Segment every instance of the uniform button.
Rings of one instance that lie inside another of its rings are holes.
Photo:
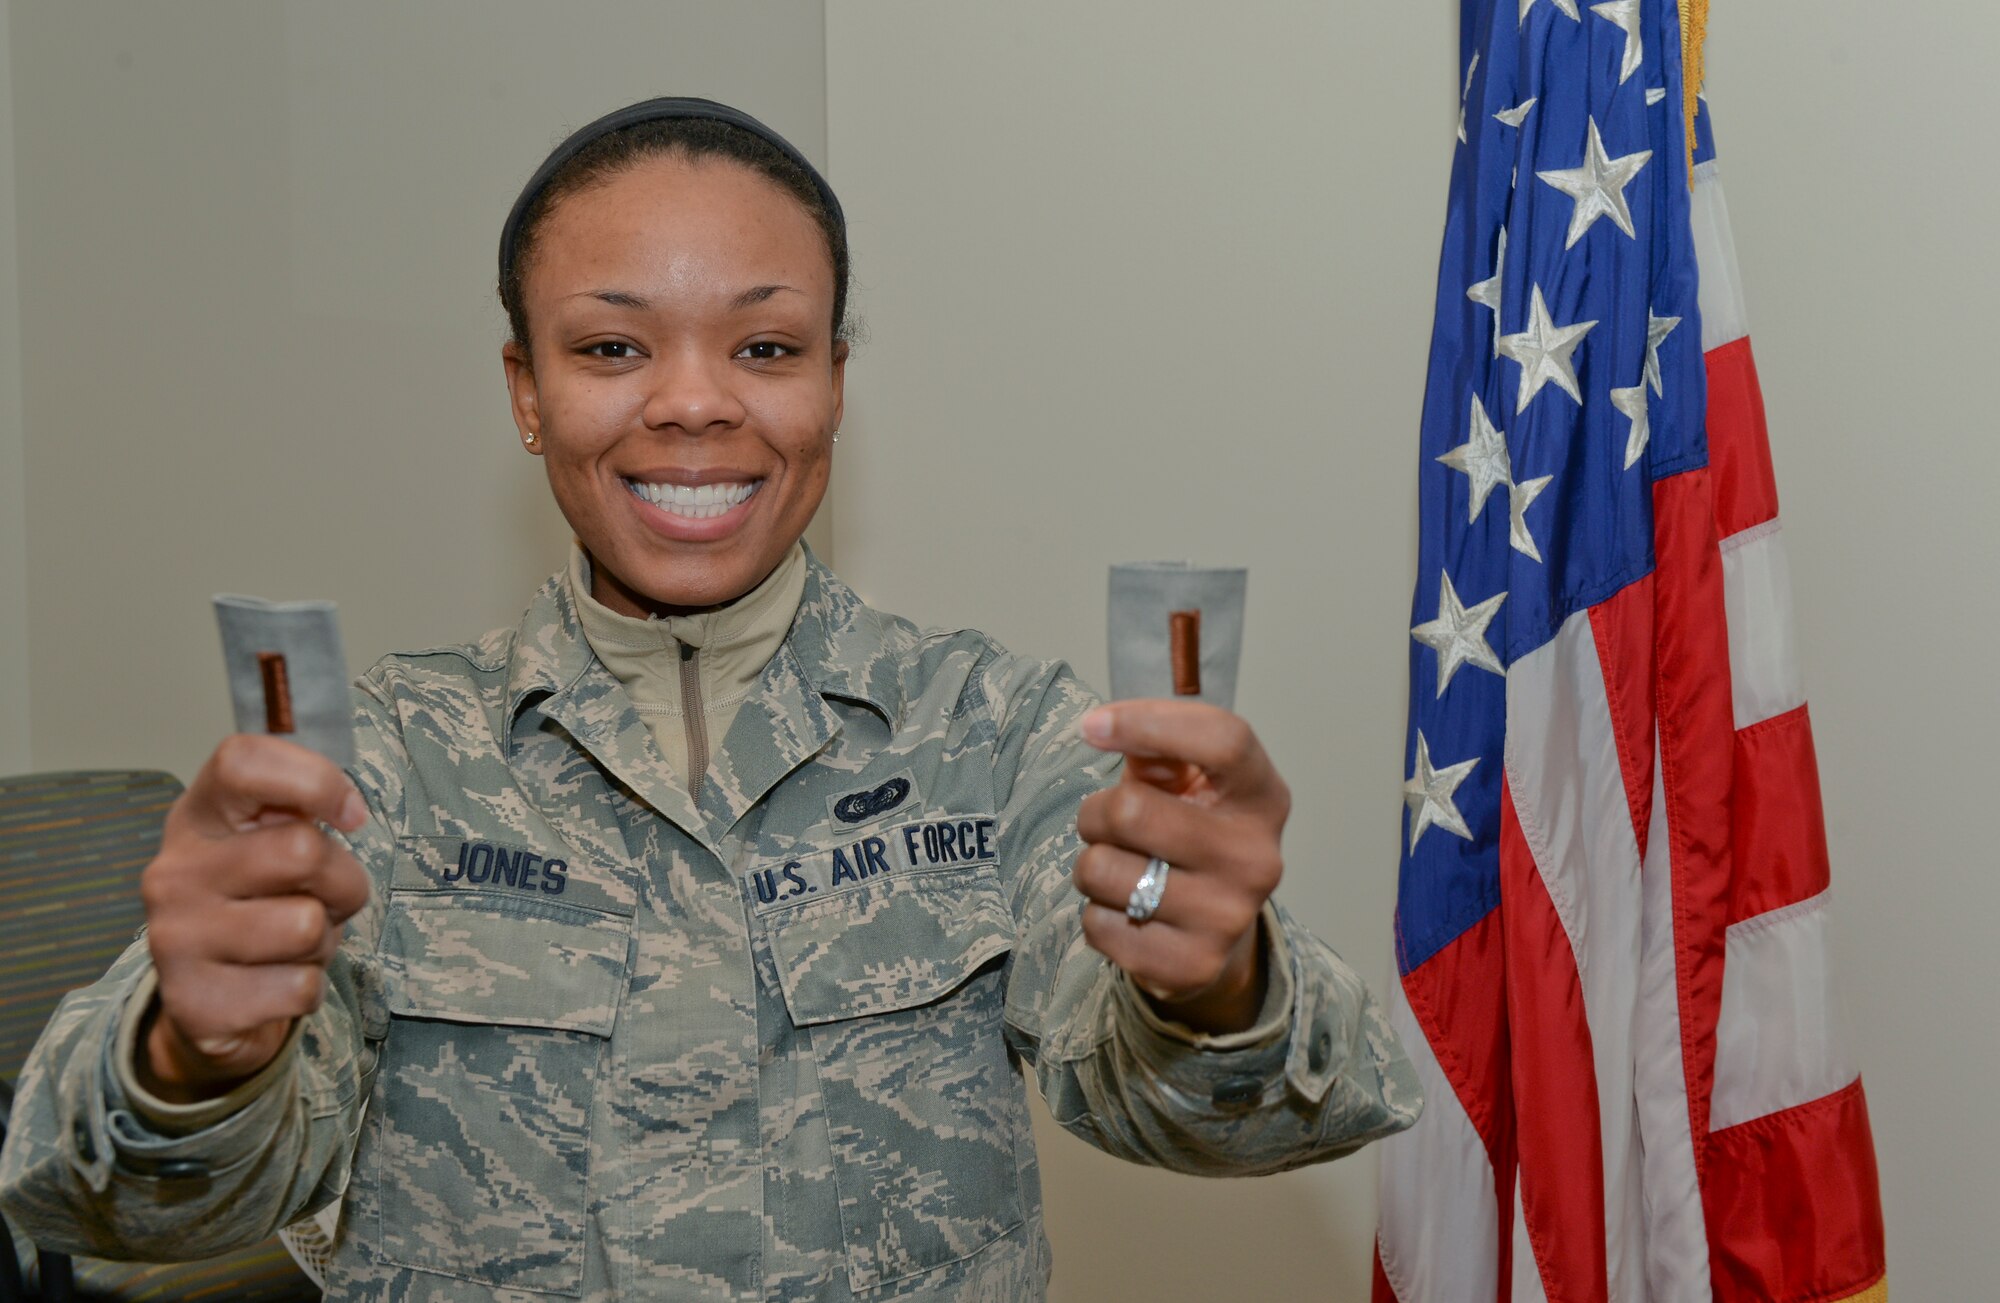
[[[209,1175],[209,1167],[204,1161],[193,1159],[176,1159],[159,1162],[155,1170],[159,1177],[169,1179],[181,1179],[204,1178]]]
[[[73,1133],[77,1154],[85,1164],[94,1163],[97,1158],[95,1147],[87,1122],[79,1117],[74,1124]]]
[[[1216,1084],[1212,1093],[1213,1103],[1219,1107],[1231,1106],[1252,1103],[1261,1096],[1264,1083],[1259,1077],[1240,1075],[1226,1078]]]
[[[1324,1071],[1330,1061],[1332,1049],[1332,1039],[1330,1031],[1322,1029],[1316,1035],[1311,1045],[1308,1057],[1309,1069],[1316,1074]]]

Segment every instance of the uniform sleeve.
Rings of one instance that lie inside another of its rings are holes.
[[[97,982],[66,996],[23,1067],[0,1165],[0,1207],[39,1246],[105,1258],[161,1261],[198,1259],[253,1244],[337,1198],[345,1189],[355,1138],[387,1019],[380,992],[376,954],[402,793],[403,753],[387,709],[364,687],[357,690],[357,759],[352,774],[370,806],[369,823],[345,839],[378,883],[368,905],[348,923],[342,947],[331,964],[322,1008],[301,1021],[283,1052],[257,1076],[221,1100],[184,1109],[132,1097],[133,1072],[119,1057],[135,1053],[135,1024],[151,1001],[154,975],[143,934]]]
[[[1273,967],[1264,1009],[1253,1028],[1228,1036],[1204,1036],[1161,1018],[1123,973],[1087,945],[1081,929],[1082,900],[1069,876],[1081,846],[1075,818],[1081,799],[1116,779],[1120,760],[1083,743],[1075,723],[1097,700],[1061,666],[1007,695],[1012,707],[1002,725],[1003,810],[999,837],[1012,872],[1016,943],[1008,981],[1007,1034],[1034,1071],[1056,1122],[1109,1154],[1137,1162],[1203,1175],[1242,1175],[1271,1172],[1338,1157],[1413,1123],[1422,1103],[1414,1071],[1367,986],[1334,952],[1274,904],[1264,914],[1265,953]]]

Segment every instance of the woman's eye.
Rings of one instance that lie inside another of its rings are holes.
[[[794,350],[782,344],[772,341],[759,341],[746,345],[737,356],[758,360],[773,360],[793,354]]]
[[[585,347],[584,352],[591,356],[612,360],[622,360],[636,356],[636,348],[626,341],[609,340],[596,343]]]

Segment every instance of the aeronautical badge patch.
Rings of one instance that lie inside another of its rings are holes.
[[[831,798],[828,803],[830,817],[837,824],[855,826],[871,823],[905,806],[916,791],[914,776],[911,771],[905,770],[872,788],[849,793]]]

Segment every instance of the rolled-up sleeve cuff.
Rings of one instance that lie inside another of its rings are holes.
[[[1114,981],[1114,1001],[1123,1039],[1161,1082],[1181,1095],[1206,1100],[1216,1109],[1254,1106],[1263,1101],[1268,1091],[1287,1076],[1300,1015],[1297,951],[1287,936],[1286,917],[1275,905],[1267,903],[1260,919],[1267,966],[1265,997],[1253,1026],[1243,1031],[1219,1034],[1204,1033],[1162,1016],[1125,973],[1117,971]]]
[[[136,1073],[137,1035],[157,992],[156,975],[150,968],[137,979],[118,1011],[114,1035],[107,1037],[104,1077],[108,1135],[124,1167],[163,1176],[206,1176],[250,1156],[270,1134],[289,1097],[304,1020],[300,1020],[275,1058],[255,1075],[219,1098],[183,1105],[162,1100],[139,1084]]]

